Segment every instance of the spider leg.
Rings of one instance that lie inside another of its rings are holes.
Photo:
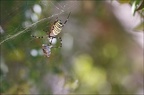
[[[60,44],[59,48],[63,47],[62,46],[62,38],[60,37],[57,38],[60,40]]]
[[[45,37],[45,36],[38,37],[38,36],[31,35],[31,37],[38,39],[41,39]]]
[[[53,38],[56,38],[60,40],[60,46],[56,47],[53,48],[61,48],[62,46],[62,38],[60,37],[56,37],[50,36],[51,38],[51,42],[50,40],[49,46],[53,44],[52,43]]]
[[[62,28],[65,24],[66,24],[68,20],[71,13],[72,12],[70,12],[67,18],[63,24]]]
[[[53,36],[49,36],[49,37],[51,40],[49,44],[50,45],[52,45],[52,41],[54,37]]]

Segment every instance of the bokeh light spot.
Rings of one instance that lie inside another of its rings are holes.
[[[118,53],[118,47],[117,49],[116,45],[110,43],[106,44],[106,45],[103,49],[103,53],[105,57],[112,58],[116,57],[116,56]]]
[[[40,14],[42,10],[40,5],[36,4],[35,4],[33,8],[34,12]]]
[[[38,55],[38,51],[34,49],[32,49],[30,53],[32,56],[37,56]]]

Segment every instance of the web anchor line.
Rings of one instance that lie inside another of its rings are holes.
[[[57,16],[63,13],[63,11],[59,13],[58,13],[46,18],[44,18],[32,24],[28,27],[21,31],[20,31],[17,33],[13,35],[12,35],[9,37],[1,41],[0,44],[1,45],[5,42],[18,36],[23,33],[27,32],[28,28],[29,29],[40,22],[42,22],[55,16]]]

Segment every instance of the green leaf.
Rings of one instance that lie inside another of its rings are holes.
[[[136,2],[135,0],[132,4],[132,8],[131,8],[133,16],[135,13],[136,6]]]

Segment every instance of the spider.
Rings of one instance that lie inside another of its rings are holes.
[[[55,19],[54,23],[51,28],[50,32],[47,32],[47,34],[48,38],[47,36],[48,40],[51,40],[50,43],[51,46],[53,38],[58,38],[56,37],[59,33],[60,35],[60,31],[61,32],[63,27],[64,27],[68,20],[71,13],[72,12],[70,12],[67,18],[63,24],[61,21],[62,20],[59,20],[57,16],[56,21]],[[44,36],[38,37],[38,36],[31,35],[32,37],[40,39],[46,37]],[[61,47],[62,45],[62,40],[60,36],[59,38],[61,41]]]
[[[62,38],[60,37],[56,37],[62,30],[63,26],[64,27],[68,20],[71,13],[72,12],[70,12],[67,18],[63,24],[62,24],[61,20],[59,20],[57,16],[56,21],[55,19],[54,23],[51,28],[50,32],[47,32],[47,36],[49,37],[47,37],[50,42],[49,45],[46,44],[42,44],[42,48],[43,52],[46,57],[50,57],[51,52],[51,48],[58,48],[62,47]],[[58,47],[54,47],[52,46],[52,42],[53,38],[58,38],[60,41],[60,46]],[[40,39],[46,37],[44,36],[40,37],[32,35],[31,34],[32,37]]]

